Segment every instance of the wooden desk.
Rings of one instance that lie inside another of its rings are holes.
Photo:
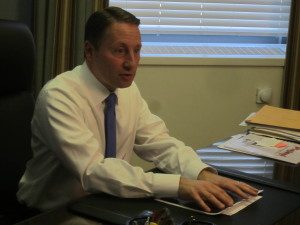
[[[42,214],[26,220],[22,222],[18,223],[18,225],[72,225],[76,224],[81,225],[93,225],[106,224],[95,220],[82,217],[77,214],[71,212],[67,210],[67,207],[63,207],[58,209],[48,212]],[[292,214],[292,223],[290,218],[283,220],[288,222],[277,223],[280,225],[285,224],[288,225],[300,225],[300,207],[298,210]],[[249,214],[254,212],[239,212],[235,219],[226,217],[221,220],[228,224],[238,224],[237,220],[236,218],[243,218],[244,214],[249,216]],[[241,173],[237,171],[228,169],[230,177],[230,171],[233,171],[233,175]],[[209,147],[212,148],[216,148],[216,144]],[[245,178],[252,176],[247,174]],[[253,177],[257,180],[257,175]],[[143,209],[139,209],[140,211],[145,210]],[[300,199],[299,201],[299,208],[300,206]],[[286,213],[289,212],[284,209]],[[243,177],[246,174],[242,174]],[[266,192],[266,196],[268,195]],[[215,220],[215,218],[211,219]],[[300,187],[299,192],[300,194]],[[225,171],[226,173],[226,168]],[[223,176],[222,172],[221,173]],[[174,213],[177,214],[179,213]],[[216,223],[219,224],[221,223]]]
[[[46,212],[28,219],[21,222],[17,223],[17,225],[103,225],[103,223],[98,222],[94,220],[86,218],[80,216],[69,212],[66,207],[63,207],[52,211]]]
[[[179,224],[191,216],[197,217],[202,220],[214,222],[215,224],[230,225],[253,225],[255,224],[272,225],[295,210],[300,208],[300,191],[298,187],[269,179],[247,174],[234,170],[217,168],[222,176],[223,175],[246,182],[266,191],[263,194],[263,198],[256,203],[252,205],[233,216],[217,215],[219,216],[210,216],[201,214],[173,206],[163,204],[151,199],[130,199],[118,198],[110,196],[95,195],[91,195],[79,202],[75,202],[73,209],[77,209],[77,213],[72,213],[65,207],[36,216],[20,223],[17,225],[67,225],[72,224],[89,225],[108,224],[101,222],[98,211],[108,210],[116,215],[121,215],[124,217],[132,217],[137,215],[144,210],[148,210],[159,209],[165,207],[169,208],[176,221],[179,221]],[[78,211],[93,218],[96,220],[89,219],[79,216]],[[292,223],[286,223],[289,225],[299,225],[299,219]]]

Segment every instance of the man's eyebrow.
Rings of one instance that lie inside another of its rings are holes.
[[[116,45],[114,46],[119,46],[126,47],[129,45],[124,42],[118,42],[114,44]],[[141,48],[142,47],[142,43],[138,43],[140,44],[137,44],[133,47],[137,47]]]

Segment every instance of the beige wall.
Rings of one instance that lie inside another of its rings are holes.
[[[136,80],[142,94],[153,113],[161,117],[166,123],[170,131],[171,135],[176,137],[195,149],[201,148],[223,139],[231,135],[244,131],[246,127],[240,127],[239,123],[251,113],[257,111],[262,105],[256,103],[256,89],[260,87],[268,87],[272,88],[272,97],[269,105],[280,106],[281,102],[281,90],[283,70],[283,60],[277,59],[278,60],[230,59],[207,59],[203,60],[189,59],[142,59],[137,75]],[[141,166],[145,169],[152,167],[152,164],[146,163],[134,157],[133,164]]]

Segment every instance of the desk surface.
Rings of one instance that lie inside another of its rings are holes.
[[[28,219],[24,221],[17,223],[17,225],[99,225],[103,224],[103,223],[77,215],[68,211],[66,207],[63,207],[52,211],[43,213],[34,217]]]
[[[174,207],[167,206],[176,217],[176,221],[182,221],[191,215],[196,216],[203,220],[214,222],[217,224],[227,225],[248,225],[261,224],[265,225],[269,224],[273,224],[292,212],[298,208],[298,215],[300,211],[300,191],[299,186],[292,186],[287,187],[285,183],[276,182],[270,179],[260,177],[260,176],[251,175],[240,172],[234,170],[217,168],[221,170],[221,174],[236,179],[243,180],[255,186],[260,189],[264,189],[264,197],[257,202],[233,216],[226,216],[222,215],[214,216],[209,216],[200,214]],[[52,211],[47,212],[17,224],[20,225],[67,225],[71,224],[90,225],[104,224],[107,223],[94,217],[81,217],[78,213],[70,212],[66,206]],[[130,211],[126,215],[134,216],[144,210],[157,209],[162,207],[161,203],[153,202],[143,199],[133,200],[136,203],[137,207],[134,211]],[[88,203],[88,211],[85,215],[89,214],[91,205],[96,208],[101,204],[101,195],[94,195],[88,200],[83,200],[83,203]],[[114,207],[119,206],[123,201],[123,203],[127,209],[129,204],[128,199],[120,199],[112,205]],[[75,203],[75,212],[77,207]]]
[[[99,209],[103,211],[103,209],[113,211],[116,215],[120,215],[124,218],[133,217],[137,215],[144,210],[155,210],[165,207],[169,208],[176,222],[180,224],[192,215],[200,220],[214,222],[215,224],[230,225],[252,225],[257,224],[270,225],[282,219],[293,211],[300,207],[300,196],[298,187],[291,185],[289,191],[282,190],[286,187],[283,182],[275,182],[269,179],[259,177],[228,169],[223,170],[219,168],[222,175],[248,182],[260,189],[264,189],[263,198],[247,208],[232,216],[219,215],[215,216],[204,215],[187,210],[157,202],[152,199],[130,199],[118,198],[106,195],[92,195],[72,204],[73,212],[76,211],[77,213],[72,213],[65,207],[37,216],[21,223],[18,225],[57,225],[78,224],[82,225],[87,224],[91,225],[98,224],[105,224],[107,223],[99,218]],[[79,216],[78,212],[83,213],[86,217]],[[259,183],[264,181],[264,184]]]
[[[280,220],[293,211],[300,207],[300,191],[298,186],[290,185],[253,175],[249,175],[238,171],[228,169],[218,168],[220,174],[246,182],[260,189],[264,190],[263,198],[259,200],[240,212],[232,216],[220,215],[214,216],[206,215],[158,202],[152,199],[127,199],[114,197],[107,195],[100,194],[88,196],[72,205],[71,206],[73,210],[98,219],[104,218],[99,215],[107,210],[115,215],[120,215],[121,219],[115,218],[108,218],[107,221],[117,224],[125,224],[125,221],[129,218],[134,217],[144,210],[155,210],[166,207],[169,208],[174,219],[177,224],[181,224],[192,216],[201,220],[212,222],[216,224],[229,225],[254,225],[258,224],[269,225],[273,224]]]

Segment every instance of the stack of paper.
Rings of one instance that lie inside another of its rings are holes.
[[[253,125],[248,132],[259,135],[263,135],[289,141],[296,142],[300,142],[300,111],[285,109],[266,105],[253,116],[246,120],[247,125]]]
[[[245,135],[241,134],[242,135],[237,135],[232,138],[224,143],[218,146],[220,148],[230,150],[261,157],[265,157],[284,162],[294,164],[296,165],[300,163],[300,144],[284,141],[277,139],[253,134],[249,134]]]
[[[255,114],[246,120],[246,124],[254,126],[249,130],[249,134],[243,135],[238,135],[218,146],[220,148],[227,149],[257,156],[270,158],[294,164],[300,164],[300,112],[298,111],[285,109],[269,106],[265,106]]]

